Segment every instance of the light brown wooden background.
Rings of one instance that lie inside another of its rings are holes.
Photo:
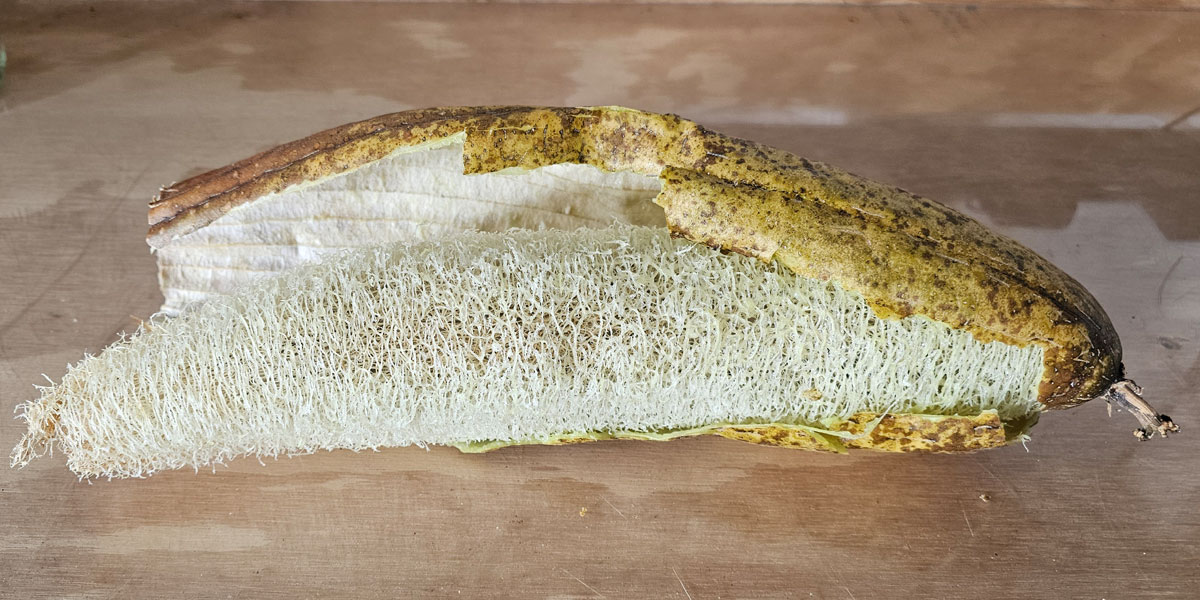
[[[477,457],[442,448],[330,453],[273,461],[240,460],[214,473],[170,472],[140,481],[80,483],[54,458],[17,472],[0,468],[0,596],[18,598],[251,597],[868,598],[1189,598],[1200,590],[1200,457],[1196,388],[1200,385],[1200,81],[1200,12],[936,7],[720,6],[506,6],[367,4],[100,4],[61,8],[0,4],[0,34],[9,51],[9,71],[0,100],[0,412],[32,398],[43,373],[55,380],[85,352],[96,352],[159,305],[152,258],[143,241],[145,204],[159,186],[328,126],[402,108],[453,104],[621,104],[676,113],[942,199],[1044,253],[1095,292],[1121,333],[1129,372],[1186,431],[1177,438],[1137,444],[1128,417],[1108,419],[1101,404],[1045,415],[1030,444],[969,456],[820,455],[764,448],[718,439],[511,449]],[[10,448],[22,432],[17,420],[2,420],[0,442]]]

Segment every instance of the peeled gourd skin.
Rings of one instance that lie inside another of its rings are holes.
[[[372,239],[370,247],[282,277],[284,282],[261,281],[234,295],[200,303],[177,320],[162,322],[73,367],[62,383],[23,407],[31,430],[14,453],[14,464],[23,464],[56,442],[81,476],[138,476],[164,469],[206,465],[243,455],[434,443],[476,452],[523,443],[555,444],[618,438],[657,440],[708,433],[763,444],[823,450],[961,451],[1000,446],[1023,435],[1041,410],[1071,407],[1098,396],[1142,412],[1143,437],[1175,430],[1169,419],[1151,412],[1122,372],[1120,343],[1105,312],[1083,287],[1037,254],[940,204],[785,152],[718,134],[678,117],[614,108],[462,107],[395,113],[329,130],[168,187],[151,203],[149,244],[164,254],[192,243],[195,252],[209,251],[201,237],[253,207],[286,211],[299,190],[411,152],[461,142],[463,174],[522,174],[553,165],[585,165],[601,172],[657,178],[657,203],[679,248],[641,244],[638,254],[621,255],[630,264],[669,272],[676,251],[706,252],[687,274],[717,273],[736,260],[747,276],[853,299],[834,302],[828,314],[860,311],[862,340],[890,340],[879,331],[930,327],[893,350],[918,352],[961,344],[991,368],[1013,359],[1015,379],[968,370],[916,395],[903,386],[848,397],[834,381],[764,398],[795,383],[772,368],[788,360],[762,357],[706,370],[709,385],[730,384],[729,401],[681,390],[634,367],[614,376],[601,364],[551,376],[562,362],[530,355],[540,370],[530,376],[513,345],[493,347],[489,364],[475,338],[426,347],[426,353],[482,370],[475,382],[454,384],[460,403],[441,413],[421,403],[439,393],[436,385],[402,403],[379,400],[404,395],[374,387],[360,403],[337,395],[357,385],[411,385],[405,378],[379,379],[387,359],[364,371],[345,364],[345,345],[379,343],[378,332],[397,330],[401,308],[375,310],[383,286],[395,266],[430,248]],[[492,262],[521,257],[520,245],[559,240],[547,257],[584,275],[580,291],[618,276],[589,261],[609,250],[580,257],[577,248],[655,238],[647,229],[618,227],[594,233],[456,234],[445,239],[487,254],[487,248],[516,243]],[[302,386],[259,377],[252,360],[219,365],[184,358],[189,386],[172,387],[171,346],[198,348],[221,356],[222,344],[240,344],[270,365],[303,347],[318,353],[300,361]],[[320,285],[357,282],[328,302],[325,320],[386,314],[363,329],[328,332],[288,329],[288,315],[302,322],[320,295],[293,294],[305,279]],[[524,399],[472,403],[470,386],[507,384],[485,369],[502,364]],[[95,395],[105,377],[134,389],[144,400],[115,409]],[[686,279],[682,289],[701,289],[695,310],[730,311],[711,280]],[[515,334],[544,344],[556,339],[544,329],[527,329],[537,302],[517,301]],[[758,325],[759,338],[734,338],[735,354],[768,348],[776,330]],[[511,285],[529,287],[562,274],[549,267],[536,277],[512,267]],[[662,322],[644,331],[686,341],[687,331]],[[823,329],[797,324],[800,342],[785,340],[778,357]],[[424,335],[456,335],[451,326],[408,333],[395,348]],[[255,408],[255,387],[279,391],[274,403]],[[419,263],[450,271],[472,265],[445,258]],[[638,223],[619,198],[606,216]],[[639,391],[642,404],[619,405],[623,385]],[[870,382],[863,363],[847,361],[849,377]],[[586,353],[614,341],[602,335],[571,351]],[[954,382],[972,386],[959,403],[947,399]],[[461,281],[444,291],[470,297],[474,283]],[[680,359],[701,363],[723,352],[713,349]],[[438,305],[417,322],[462,308]],[[834,341],[821,351],[836,353],[857,343]],[[669,284],[641,282],[669,298]],[[792,363],[795,376],[821,361]],[[674,402],[709,410],[679,413]],[[218,328],[225,337],[188,338]],[[278,323],[263,331],[237,323]],[[586,396],[606,384],[620,392]],[[604,313],[577,306],[575,317]],[[745,289],[731,298],[760,301]],[[316,394],[312,380],[335,386]],[[157,426],[163,437],[142,445]],[[594,405],[563,401],[587,396]],[[897,381],[922,377],[917,369]],[[580,418],[594,406],[597,419]],[[435,294],[436,286],[409,294]]]

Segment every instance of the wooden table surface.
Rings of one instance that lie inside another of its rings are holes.
[[[87,352],[96,353],[160,304],[153,259],[143,240],[146,203],[159,186],[328,126],[405,108],[461,103],[620,104],[671,112],[908,188],[959,208],[1051,258],[1095,293],[1121,333],[1129,373],[1185,433],[1138,444],[1127,414],[1109,419],[1100,403],[1045,415],[1030,443],[972,455],[813,454],[713,439],[513,448],[481,456],[445,448],[325,453],[275,461],[238,460],[213,472],[166,472],[144,480],[79,482],[56,456],[19,471],[0,468],[0,596],[16,598],[256,597],[848,598],[1194,598],[1200,595],[1200,414],[1200,116],[1200,12],[893,7],[433,6],[381,4],[102,4],[49,9],[0,3],[0,36],[10,59],[0,102],[0,410],[10,411]],[[1,420],[0,443],[11,448],[22,432],[21,422]]]

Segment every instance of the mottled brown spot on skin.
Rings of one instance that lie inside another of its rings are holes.
[[[848,448],[901,452],[925,451],[932,452],[966,452],[1002,446],[1007,443],[1004,424],[995,413],[991,412],[972,417],[934,417],[922,415],[880,415],[873,413],[858,413],[841,422],[829,425],[828,430],[848,433],[861,437],[840,439],[840,444]],[[746,425],[721,428],[715,433],[724,437],[760,444],[813,450],[836,451],[837,447],[817,439],[820,434],[782,425]],[[878,423],[867,433],[867,429],[878,419]]]
[[[391,114],[321,132],[171,186],[150,204],[148,241],[157,248],[218,218],[235,206],[300,183],[316,180],[377,160],[400,148],[466,132],[464,172],[481,173],[516,167],[529,169],[564,162],[661,175],[664,190],[656,201],[665,207],[670,228],[696,242],[778,263],[802,275],[832,280],[861,294],[881,317],[896,318],[918,314],[967,330],[982,341],[996,340],[1016,345],[1039,344],[1047,351],[1038,399],[1049,408],[1072,406],[1099,395],[1121,375],[1121,345],[1105,312],[1082,286],[1032,251],[949,208],[894,187],[882,185],[823,164],[756,143],[724,136],[678,117],[616,108],[543,108],[518,106],[433,108]],[[700,210],[698,202],[712,202],[712,210]],[[1094,357],[1086,362],[1074,360],[1083,355]]]
[[[1005,428],[1003,423],[995,413],[986,413],[973,417],[931,417],[919,415],[885,415],[867,437],[844,440],[845,446],[852,448],[867,448],[889,451],[902,451],[961,452],[1001,446],[1006,443]],[[844,431],[859,435],[877,415],[865,414],[848,421]]]

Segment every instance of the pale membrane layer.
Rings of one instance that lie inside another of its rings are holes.
[[[177,314],[191,303],[234,292],[252,282],[343,250],[392,242],[432,240],[463,231],[502,231],[512,228],[552,228],[569,230],[581,227],[604,227],[616,222],[643,225],[663,225],[662,211],[651,202],[661,186],[657,177],[629,172],[609,173],[587,165],[561,164],[524,172],[463,175],[461,134],[420,146],[400,149],[396,154],[341,175],[265,197],[237,207],[201,229],[178,238],[157,252],[165,314]]]
[[[53,434],[75,470],[86,475],[142,475],[156,470],[213,464],[235,456],[550,437],[564,432],[680,429],[715,423],[812,423],[862,412],[969,414],[995,408],[1004,419],[1036,412],[1042,349],[978,342],[970,334],[921,317],[879,319],[859,296],[828,282],[805,278],[770,264],[672,238],[664,228],[618,226],[609,228],[460,234],[436,243],[398,244],[349,252],[257,283],[240,296],[215,298],[175,319],[157,321],[137,335],[79,363],[26,410],[35,433],[58,414]]]

